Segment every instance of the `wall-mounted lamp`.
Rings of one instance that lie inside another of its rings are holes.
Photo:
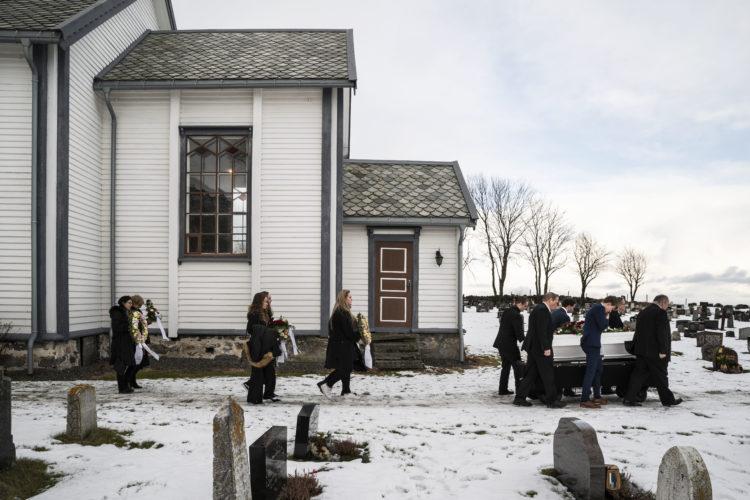
[[[439,249],[436,252],[435,256],[435,260],[438,266],[441,266],[443,261],[443,257]]]

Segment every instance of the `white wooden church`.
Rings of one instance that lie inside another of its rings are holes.
[[[338,289],[351,289],[355,311],[366,314],[375,332],[409,333],[461,341],[462,244],[466,228],[475,225],[476,213],[457,162],[358,160],[350,158],[351,105],[357,82],[352,30],[294,30],[178,31],[170,0],[5,0],[0,3],[0,322],[13,325],[8,339],[27,342],[31,362],[33,347],[40,343],[62,343],[109,333],[108,307],[121,295],[138,293],[152,300],[161,311],[169,337],[243,334],[247,309],[255,291],[271,291],[274,309],[294,322],[298,335],[327,336],[327,322]]]

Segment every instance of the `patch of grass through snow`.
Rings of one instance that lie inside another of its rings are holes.
[[[76,440],[63,433],[58,434],[53,436],[54,439],[65,444],[79,444],[85,446],[100,446],[106,444],[111,444],[119,448],[136,449],[158,449],[163,447],[163,444],[150,440],[139,442],[130,441],[125,437],[132,435],[133,431],[120,431],[102,427],[98,427],[90,432],[81,440]]]
[[[26,499],[37,495],[57,484],[56,483],[65,475],[48,471],[49,463],[42,460],[23,458],[18,458],[13,466],[0,472],[0,498],[5,499]]]

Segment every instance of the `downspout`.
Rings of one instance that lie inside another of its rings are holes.
[[[115,254],[116,220],[116,179],[115,175],[116,171],[116,139],[117,121],[115,113],[110,100],[110,88],[105,88],[104,93],[105,101],[111,117],[110,159],[110,304],[116,304],[116,291]],[[112,337],[112,332],[110,329],[110,342]]]
[[[31,43],[29,39],[21,39],[24,55],[32,73],[32,150],[31,181],[31,271],[31,334],[27,342],[27,371],[29,375],[33,374],[33,347],[39,332],[38,317],[39,308],[38,285],[38,222],[38,150],[38,95],[39,80],[38,71],[33,62],[31,51]]]
[[[463,304],[463,275],[462,271],[463,265],[463,245],[465,234],[465,227],[459,227],[458,258],[457,266],[458,294],[458,307],[457,311],[459,340],[459,361],[464,363],[464,342],[462,318]]]

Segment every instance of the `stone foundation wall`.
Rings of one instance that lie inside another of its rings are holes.
[[[158,361],[151,361],[150,368],[156,370],[168,370],[177,369],[186,370],[241,369],[249,371],[250,367],[242,352],[242,346],[247,340],[247,336],[185,336],[165,342],[158,336],[152,336],[149,347],[162,358]],[[61,370],[106,363],[109,358],[109,334],[100,334],[93,336],[65,341],[45,341],[34,343],[34,367]],[[286,372],[320,371],[324,369],[327,339],[313,336],[305,336],[296,338],[300,354],[278,366],[279,371]],[[420,334],[419,341],[420,355],[426,364],[447,364],[457,362],[459,358],[458,334]],[[3,342],[3,353],[0,357],[0,364],[11,370],[26,368],[27,343],[21,342]],[[291,343],[287,341],[287,350],[291,354],[292,350]]]

